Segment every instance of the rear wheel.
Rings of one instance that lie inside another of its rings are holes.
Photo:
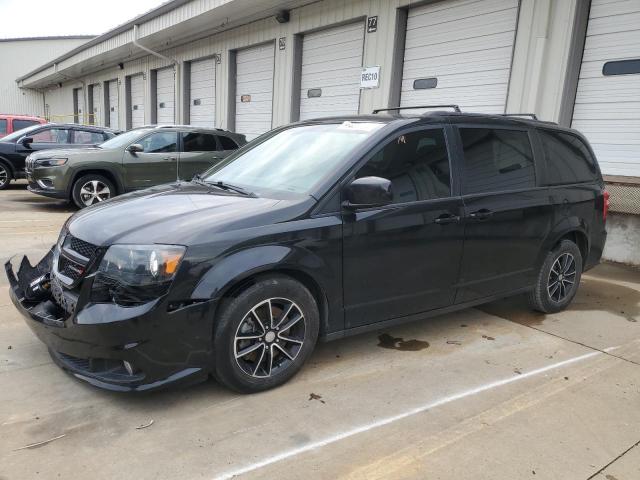
[[[12,175],[10,170],[7,166],[2,163],[0,163],[0,190],[6,189],[12,179]]]
[[[286,276],[275,276],[262,279],[235,297],[227,300],[221,310],[214,333],[215,377],[227,387],[247,394],[269,389],[283,384],[296,374],[313,350],[317,339],[319,328],[319,314],[315,300],[309,291],[300,283]]]
[[[72,199],[78,208],[84,208],[107,200],[116,194],[115,187],[109,179],[99,174],[88,174],[77,179],[73,186],[72,193]]]
[[[571,302],[576,294],[581,277],[583,259],[580,250],[576,244],[566,239],[560,242],[546,257],[540,270],[535,287],[529,294],[529,304],[534,309],[546,313],[554,313],[565,309]]]

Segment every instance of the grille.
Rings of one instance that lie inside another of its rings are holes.
[[[65,245],[71,250],[81,255],[86,258],[91,259],[97,249],[95,245],[69,235],[65,241]]]
[[[58,262],[58,269],[59,273],[75,281],[79,279],[84,273],[84,267],[60,255]]]

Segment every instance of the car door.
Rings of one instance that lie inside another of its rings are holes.
[[[462,202],[452,185],[448,138],[451,130],[440,127],[430,127],[411,130],[397,134],[369,158],[357,172],[355,178],[371,176],[386,178],[392,182],[393,204],[381,207],[343,212],[343,273],[346,328],[351,328],[448,306],[454,302],[463,242],[463,228],[460,222]]]
[[[146,188],[156,185],[175,181],[177,177],[178,133],[174,131],[165,131],[159,130],[135,142],[142,147],[143,151],[139,152],[132,152],[125,150],[123,157],[123,163],[125,174],[126,189],[132,190]]]
[[[191,132],[181,132],[181,147],[179,156],[178,175],[181,180],[190,180],[197,174],[201,174],[217,163],[225,156],[221,150],[215,134],[191,131]]]
[[[531,285],[536,272],[535,268],[541,246],[551,227],[553,208],[547,187],[538,187],[537,180],[539,176],[534,158],[532,136],[527,128],[516,128],[488,126],[461,126],[457,129],[463,152],[461,171],[461,189],[463,196],[465,237],[457,304],[513,291]]]

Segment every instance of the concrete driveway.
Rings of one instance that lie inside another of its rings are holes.
[[[280,389],[245,397],[226,390],[212,381],[189,389],[134,396],[104,392],[80,383],[57,368],[10,303],[4,274],[0,280],[0,479],[62,478],[209,479],[227,478],[328,479],[560,479],[637,480],[640,473],[640,272],[626,267],[602,265],[585,275],[577,298],[569,311],[548,316],[531,313],[521,297],[319,346],[301,374]],[[70,207],[29,194],[20,183],[0,193],[0,261],[24,251],[35,261],[55,242],[60,226],[72,211]]]

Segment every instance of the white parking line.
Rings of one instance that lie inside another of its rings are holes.
[[[396,415],[384,418],[374,422],[362,425],[300,447],[282,452],[268,457],[263,460],[232,470],[218,474],[213,480],[225,480],[248,473],[312,450],[320,448],[359,434],[378,428],[437,407],[522,380],[571,364],[592,358],[614,350],[621,347],[611,347],[601,351],[597,351],[575,357],[511,377],[482,385],[462,392],[438,399]]]

